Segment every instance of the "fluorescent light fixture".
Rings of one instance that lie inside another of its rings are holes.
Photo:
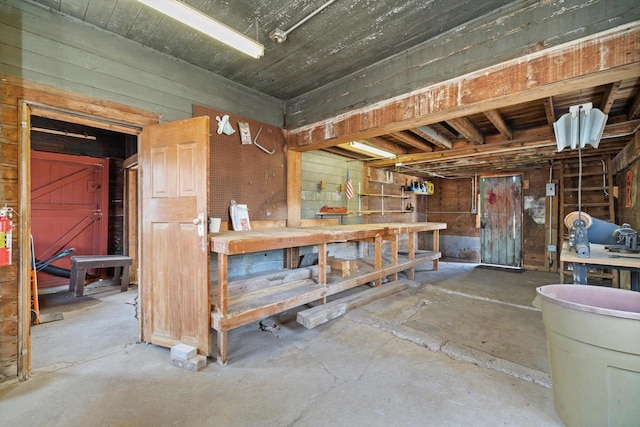
[[[350,147],[357,151],[359,150],[372,155],[385,158],[392,158],[396,157],[396,154],[373,146],[356,141],[353,141],[348,143]]]
[[[564,115],[554,123],[554,130],[556,137],[558,153],[568,146],[572,149],[583,148],[587,145],[591,145],[594,149],[598,147],[608,116],[598,109],[592,108],[592,102],[571,106],[568,113]]]
[[[174,0],[137,0],[140,2],[170,17],[228,45],[246,54],[255,58],[261,57],[264,52],[264,46],[242,34],[208,16],[180,1]]]

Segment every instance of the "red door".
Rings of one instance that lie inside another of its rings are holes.
[[[31,158],[31,204],[32,234],[34,241],[36,259],[43,261],[67,248],[75,248],[74,254],[107,254],[108,218],[108,160],[96,158],[33,151]],[[68,285],[69,279],[39,271],[38,276],[39,288]],[[68,256],[52,262],[53,266],[69,269],[70,261]]]

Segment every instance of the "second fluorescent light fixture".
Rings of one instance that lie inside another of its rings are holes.
[[[188,26],[222,42],[254,58],[260,58],[264,53],[264,46],[227,26],[215,20],[180,1],[174,0],[137,0],[140,2]]]
[[[356,141],[351,141],[353,142],[349,142],[349,146],[357,150],[363,151],[370,154],[380,157],[387,158],[392,158],[397,156],[395,154],[385,150]]]

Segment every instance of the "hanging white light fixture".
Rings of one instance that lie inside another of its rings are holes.
[[[586,147],[586,145],[590,145],[594,148],[598,147],[608,116],[598,109],[592,108],[592,102],[582,104],[569,107],[569,113],[565,114],[554,123],[554,130],[556,138],[558,153],[567,147],[573,149]]]
[[[248,37],[225,25],[180,1],[174,0],[137,0],[140,2],[188,26],[222,42],[254,58],[260,58],[264,53],[264,46]]]
[[[396,154],[373,146],[356,141],[352,141],[347,144],[356,151],[361,151],[374,156],[386,158],[392,158],[396,157]]]
[[[579,167],[578,182],[578,209],[576,217],[571,219],[569,247],[574,249],[580,258],[590,258],[589,235],[587,230],[590,226],[585,219],[587,215],[582,212],[581,198],[582,188],[582,161],[581,150],[588,145],[597,148],[599,144],[608,116],[598,109],[593,109],[591,102],[570,107],[569,112],[554,123],[558,153],[567,147],[578,150]]]

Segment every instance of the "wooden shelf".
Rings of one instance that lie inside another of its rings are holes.
[[[354,212],[353,211],[350,211],[346,212],[316,212],[316,215],[321,216],[341,216],[354,214]]]
[[[412,213],[415,211],[411,210],[365,210],[357,212],[364,215],[375,214],[380,214],[405,213]]]
[[[217,254],[218,278],[211,292],[211,326],[216,332],[218,347],[218,364],[225,365],[227,361],[227,334],[229,330],[282,312],[289,309],[324,299],[328,296],[371,282],[380,286],[383,277],[391,276],[392,280],[397,280],[397,273],[406,270],[410,280],[414,278],[414,267],[430,260],[435,271],[441,255],[438,251],[439,230],[447,228],[445,223],[424,222],[408,223],[391,222],[378,224],[357,224],[345,226],[322,226],[303,228],[269,228],[239,232],[225,231],[210,236],[210,249]],[[228,280],[229,256],[272,250],[297,248],[303,246],[318,246],[318,265],[294,269],[284,269],[261,275]],[[358,266],[348,277],[326,272],[330,268],[327,262],[327,244],[348,242],[351,241],[365,241],[373,244],[374,257],[355,260]],[[416,252],[415,244],[416,234],[422,232],[432,232],[434,252]],[[401,234],[408,234],[408,253],[404,255],[398,252],[398,241]],[[387,258],[382,254],[384,241],[391,241],[391,251]]]
[[[362,193],[361,193],[357,195],[360,196],[379,197],[389,198],[393,198],[410,199],[410,196],[403,195],[385,194]]]
[[[311,279],[304,279],[260,288],[245,292],[233,292],[237,285],[232,281],[228,283],[229,292],[227,317],[223,317],[214,307],[211,316],[213,328],[217,330],[229,328],[230,329],[277,314],[285,310],[313,302],[323,298],[376,280],[382,277],[394,274],[417,266],[428,261],[433,261],[441,258],[441,252],[423,251],[416,254],[415,259],[411,260],[406,256],[399,255],[397,263],[393,265],[389,259],[382,259],[382,268],[379,270],[374,267],[375,261],[371,258],[364,258],[356,260],[358,267],[358,273],[346,278],[331,274],[327,275],[327,284],[323,286]],[[294,270],[287,270],[291,274],[296,274],[296,271],[306,270],[303,268]],[[246,278],[238,282],[244,283]],[[260,281],[259,276],[256,280]]]

